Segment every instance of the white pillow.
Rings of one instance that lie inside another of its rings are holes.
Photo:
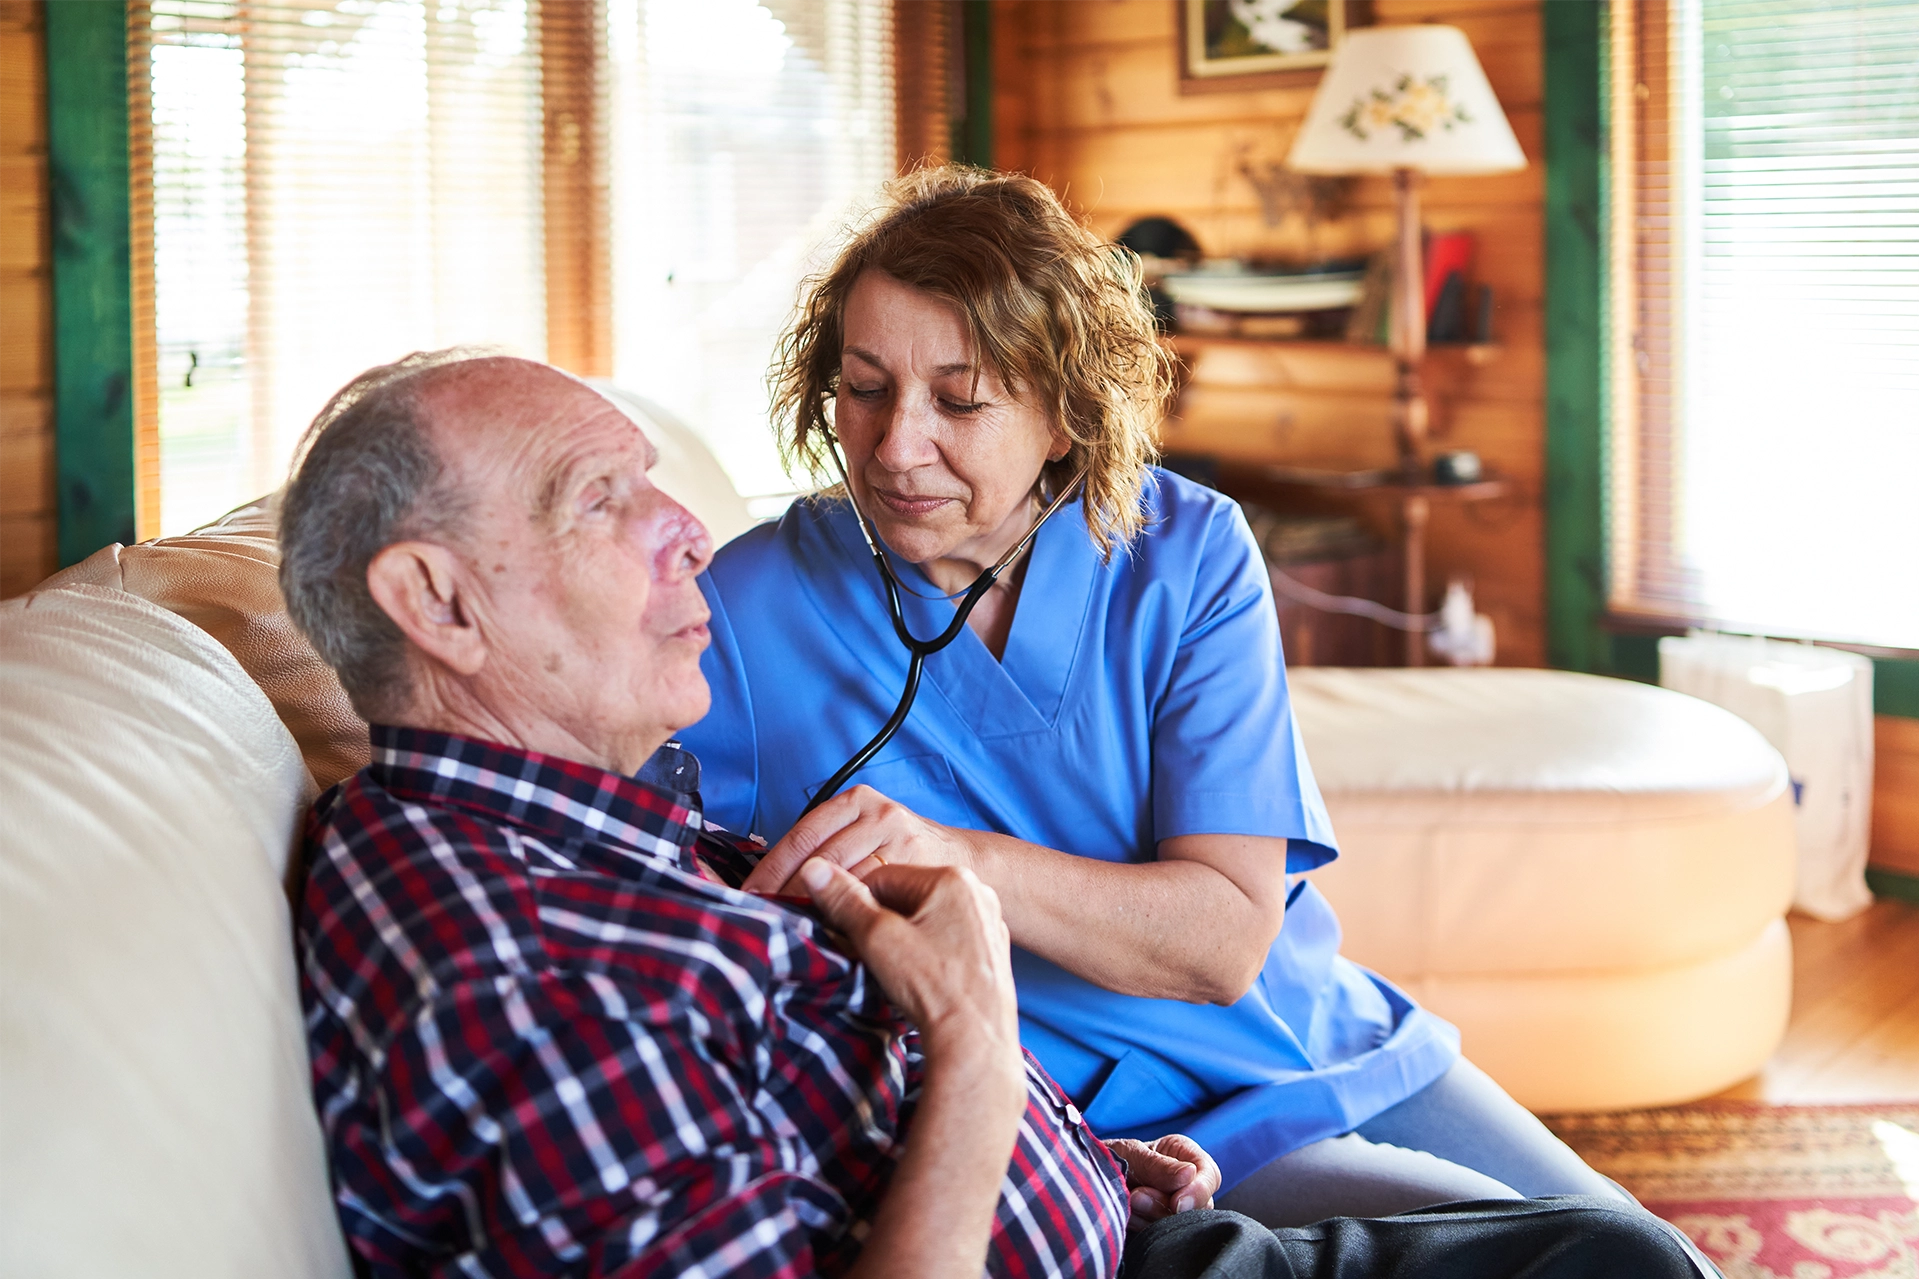
[[[0,603],[0,1068],[0,1273],[75,1275],[348,1275],[311,1096],[283,877],[310,788],[296,743],[231,655],[204,632],[158,606],[118,590],[78,585]]]

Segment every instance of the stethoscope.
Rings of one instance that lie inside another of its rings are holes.
[[[1051,500],[1023,538],[996,563],[981,573],[966,591],[949,625],[935,638],[923,640],[913,635],[907,625],[900,598],[900,587],[879,538],[856,498],[848,469],[836,438],[828,433],[827,444],[863,538],[873,558],[882,581],[895,634],[910,655],[904,687],[894,711],[876,735],[842,765],[818,790],[802,812],[802,817],[839,792],[846,782],[895,736],[904,723],[916,699],[925,659],[947,647],[957,638],[978,602],[993,588],[1001,574],[1027,549],[1049,518],[1064,505],[1085,478],[1085,468]]]

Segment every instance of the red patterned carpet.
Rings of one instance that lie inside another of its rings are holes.
[[[1752,1103],[1705,1103],[1688,1106],[1612,1113],[1555,1115],[1542,1119],[1597,1169],[1624,1185],[1654,1212],[1685,1230],[1729,1277],[1914,1277],[1919,1274],[1915,1202],[1920,1201],[1920,1119],[1913,1104],[1784,1107]]]

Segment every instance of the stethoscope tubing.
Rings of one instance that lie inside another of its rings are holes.
[[[947,647],[958,637],[976,606],[995,585],[999,576],[1032,543],[1042,526],[1064,503],[1085,477],[1084,470],[1058,493],[1022,539],[995,564],[982,572],[967,590],[947,627],[931,640],[914,637],[906,621],[899,594],[899,586],[876,531],[870,525],[855,496],[848,469],[835,436],[827,435],[828,449],[841,476],[847,499],[881,577],[893,630],[910,657],[904,686],[896,707],[878,732],[817,789],[801,813],[802,818],[838,793],[902,728],[916,700],[925,659]]]

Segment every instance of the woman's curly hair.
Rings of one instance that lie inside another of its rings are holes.
[[[1156,452],[1156,432],[1172,385],[1173,360],[1159,342],[1138,259],[1130,251],[1105,243],[1067,212],[1050,188],[1030,177],[950,165],[919,169],[886,184],[877,207],[857,226],[829,269],[805,281],[795,321],[780,342],[770,377],[774,415],[783,461],[827,487],[838,481],[827,448],[830,410],[840,381],[844,312],[856,280],[870,268],[953,304],[963,314],[974,350],[1013,393],[1042,408],[1070,443],[1069,451],[1042,471],[1046,487],[1056,492],[1084,468],[1084,511],[1090,535],[1104,557],[1131,542],[1145,524],[1141,493]]]

